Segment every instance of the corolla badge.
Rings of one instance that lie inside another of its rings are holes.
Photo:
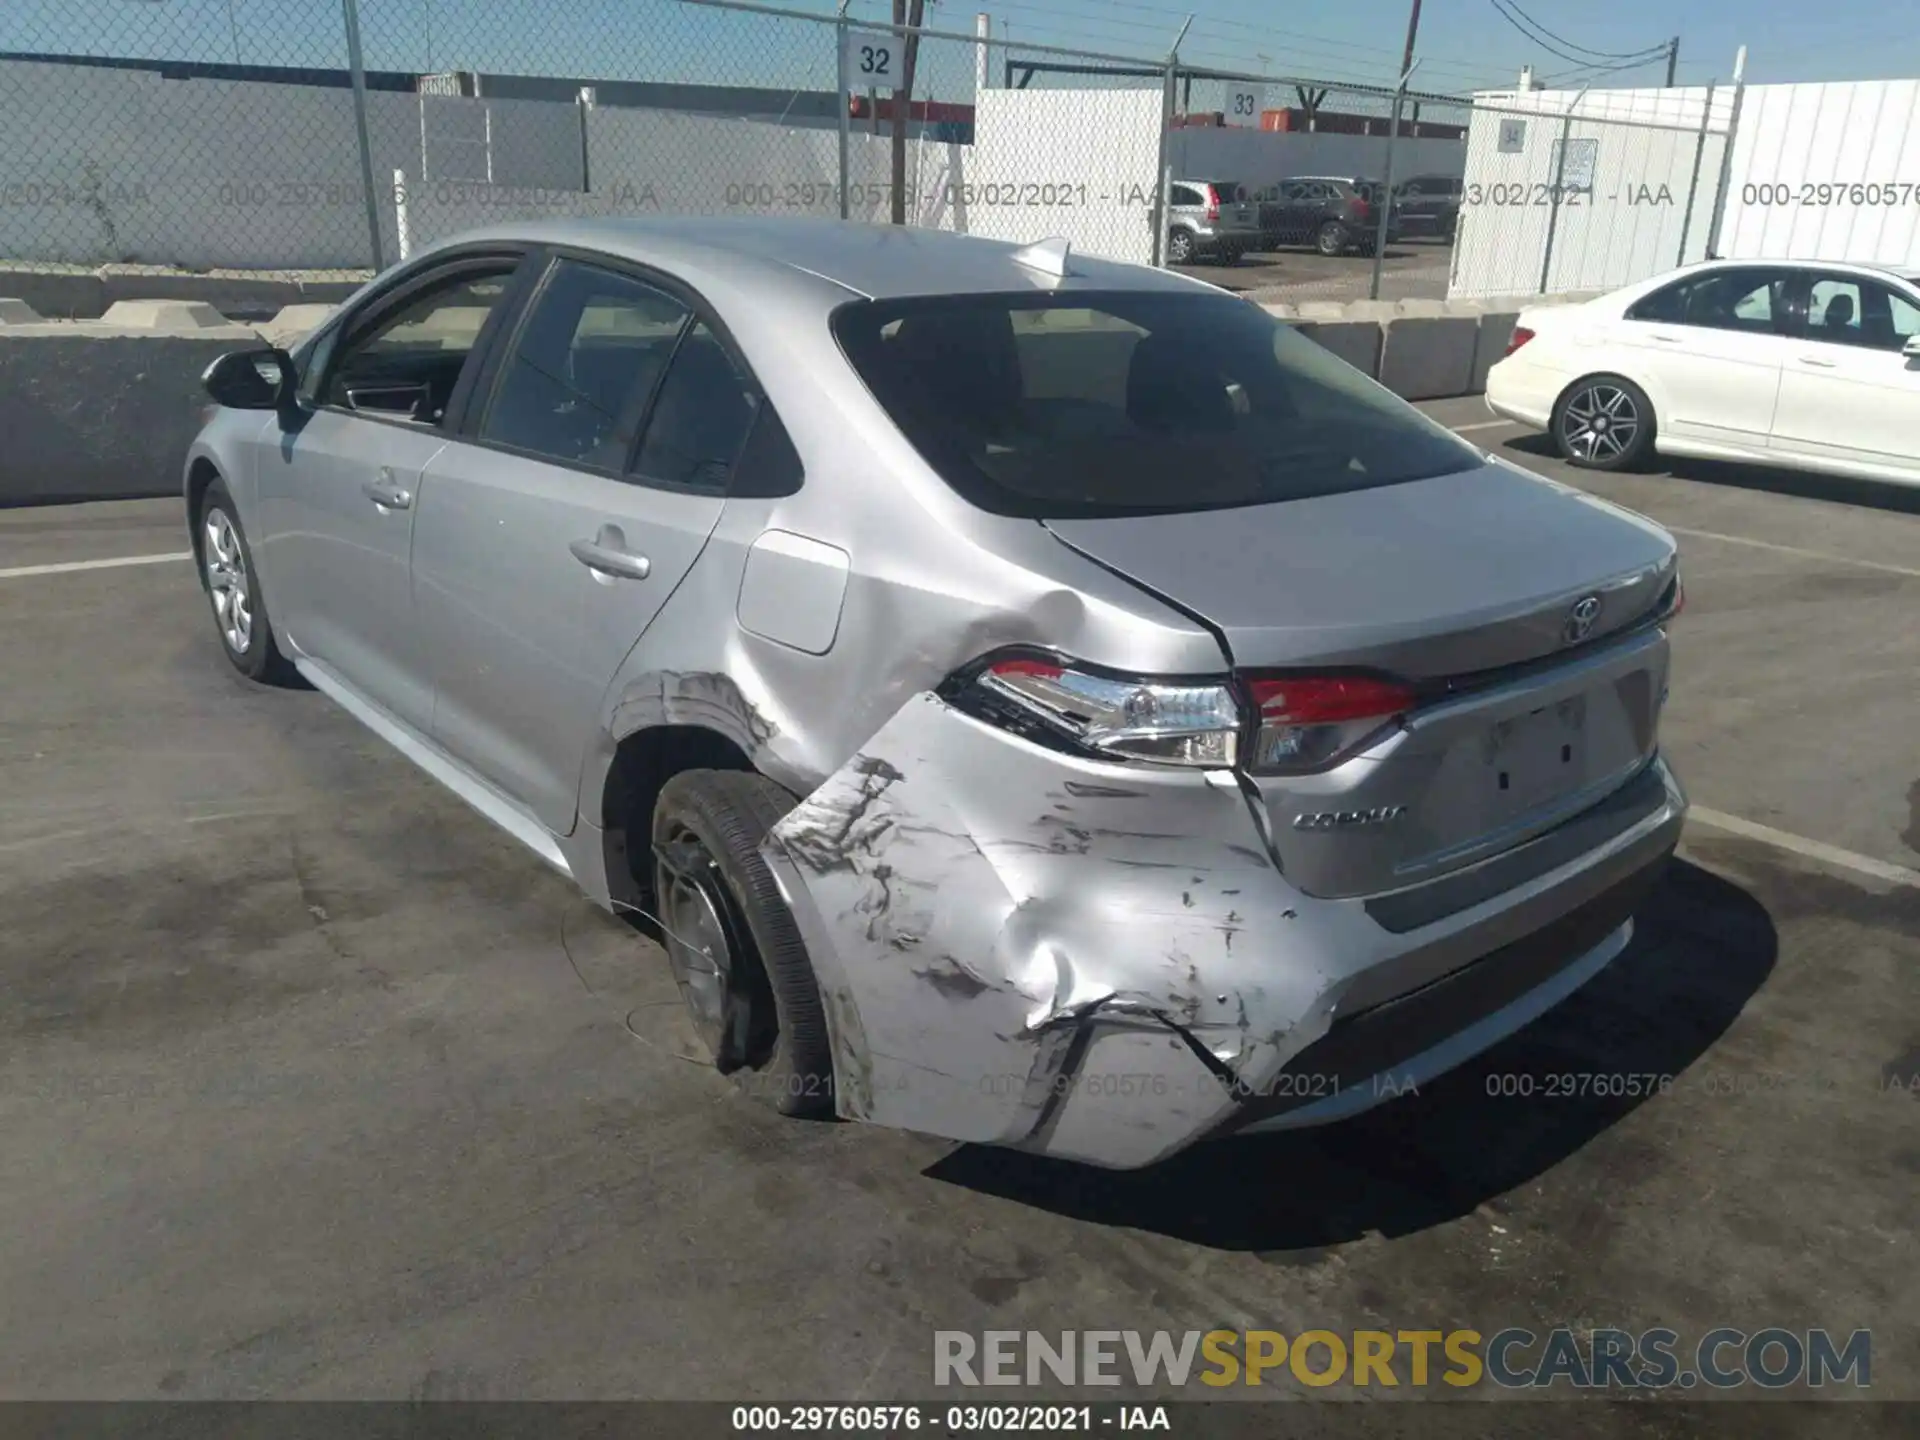
[[[1572,607],[1563,626],[1562,637],[1565,644],[1576,644],[1586,639],[1592,632],[1602,611],[1602,598],[1596,594],[1589,594],[1576,602]]]
[[[1295,829],[1313,831],[1340,830],[1384,825],[1400,819],[1406,815],[1408,809],[1403,804],[1356,810],[1300,814],[1293,823]]]

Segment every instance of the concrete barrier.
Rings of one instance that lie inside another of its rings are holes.
[[[287,306],[316,303],[337,303],[357,289],[361,281],[337,275],[288,274],[268,276],[229,273],[187,274],[164,272],[145,267],[113,266],[90,269],[15,264],[0,268],[0,294],[22,299],[47,319],[99,319],[117,301],[129,299],[193,300],[209,304],[231,320],[246,322],[268,319]]]
[[[253,329],[228,323],[182,329],[151,325],[139,329],[96,322],[44,322],[0,325],[0,430],[8,439],[0,448],[0,506],[176,495],[186,450],[199,425],[206,398],[199,381],[206,368],[220,354],[261,343]]]
[[[1306,302],[1297,307],[1293,314],[1281,317],[1302,334],[1370,377],[1377,376],[1380,352],[1380,326],[1375,319],[1351,320],[1347,318],[1349,307],[1335,302]],[[1269,313],[1278,313],[1275,307],[1265,306]]]
[[[1481,329],[1480,317],[1471,315],[1401,316],[1383,321],[1379,378],[1391,391],[1410,401],[1453,397],[1471,393],[1474,365]]]
[[[338,306],[326,304],[299,304],[285,307],[273,317],[256,327],[266,343],[284,349],[290,349],[320,325]]]
[[[1488,372],[1505,354],[1521,309],[1511,301],[1483,301],[1476,336],[1476,344],[1467,393],[1484,393]]]

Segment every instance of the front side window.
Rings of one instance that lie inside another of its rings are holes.
[[[844,352],[872,393],[928,463],[964,498],[991,513],[1035,519],[1065,519],[1210,510],[1272,503],[1407,482],[1475,468],[1483,462],[1477,452],[1264,311],[1228,295],[1146,292],[981,295],[847,304],[835,313],[832,326]]]
[[[362,331],[345,339],[326,373],[323,404],[429,426],[440,425],[463,370],[474,351],[486,321],[505,296],[516,261],[500,261],[496,265],[463,269],[443,283],[428,286]]]
[[[1814,277],[1807,304],[1805,336],[1810,340],[1897,352],[1916,334],[1920,334],[1920,307],[1885,286],[1850,276],[1821,275]]]
[[[530,311],[501,370],[479,429],[479,438],[558,461],[619,473],[625,468],[647,404],[688,322],[690,310],[677,299],[637,279],[571,260],[558,261]]]

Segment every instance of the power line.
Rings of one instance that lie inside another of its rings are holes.
[[[1569,48],[1602,60],[1636,60],[1648,52],[1644,51],[1624,52],[1605,52],[1581,45],[1553,32],[1536,20],[1514,0],[1504,0],[1505,5],[1543,35]]]
[[[1502,0],[1489,0],[1498,14],[1526,38],[1545,49],[1550,53],[1579,67],[1591,66],[1594,62],[1582,56],[1570,53],[1557,47],[1554,43],[1530,32],[1525,23],[1508,10]],[[1638,63],[1647,62],[1666,53],[1665,45],[1618,57]]]

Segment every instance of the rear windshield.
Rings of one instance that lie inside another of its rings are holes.
[[[1147,292],[959,296],[847,304],[834,313],[833,331],[854,368],[920,454],[962,497],[990,513],[1034,519],[1092,518],[1244,507],[1392,485],[1470,469],[1483,462],[1473,449],[1252,303],[1224,294]]]

